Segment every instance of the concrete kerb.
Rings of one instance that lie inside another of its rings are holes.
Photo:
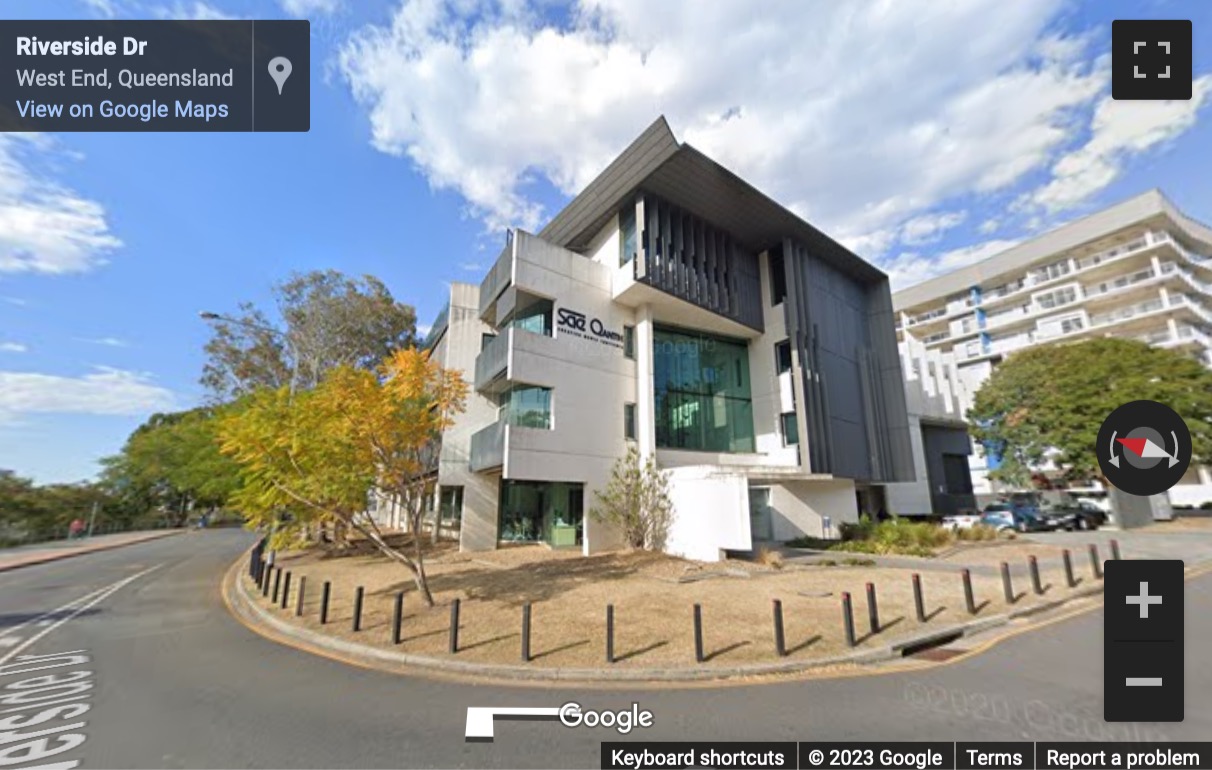
[[[14,563],[0,563],[0,573],[32,566],[49,563],[79,556],[102,552],[128,546],[152,541],[173,535],[178,535],[186,533],[187,529],[173,529],[164,531],[150,533],[146,536],[114,543],[110,543],[46,554],[44,556]]]
[[[1008,624],[1014,619],[1056,609],[1069,602],[1103,592],[1100,584],[1042,604],[922,633],[882,646],[859,652],[810,660],[695,669],[650,669],[594,668],[547,669],[515,665],[489,664],[443,659],[393,651],[336,638],[294,625],[272,615],[249,596],[239,569],[245,555],[225,574],[223,592],[230,599],[229,606],[248,624],[269,627],[278,635],[309,646],[351,657],[364,664],[382,663],[415,668],[420,674],[425,672],[502,681],[606,683],[623,681],[652,683],[705,682],[805,673],[845,665],[865,665],[903,658],[906,648],[922,647],[980,633]]]

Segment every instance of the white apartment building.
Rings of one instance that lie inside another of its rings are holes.
[[[727,550],[751,550],[757,541],[836,533],[838,525],[883,506],[883,484],[913,480],[905,396],[887,276],[692,147],[678,143],[662,117],[642,134],[537,235],[515,231],[479,287],[458,283],[426,343],[446,366],[461,369],[473,387],[467,410],[443,437],[437,503],[464,550],[483,550],[514,542],[541,542],[591,553],[618,546],[620,537],[589,514],[629,443],[668,472],[675,514],[668,551],[691,558],[716,561]]]
[[[964,486],[955,457],[969,455],[972,491],[981,499],[994,492],[988,476],[998,460],[979,451],[959,453],[953,440],[978,388],[1000,361],[1015,351],[1041,343],[1098,336],[1136,338],[1154,345],[1184,350],[1212,367],[1212,229],[1184,215],[1157,190],[1153,190],[1061,227],[973,265],[894,293],[900,355],[905,373],[917,482],[893,486],[889,491],[891,509],[899,513],[949,512]],[[1212,479],[1208,468],[1192,466],[1184,480],[1169,493],[1173,505],[1197,505],[1212,500]],[[927,467],[942,467],[941,450],[951,473],[923,473]],[[945,450],[938,449],[940,432],[950,439]]]

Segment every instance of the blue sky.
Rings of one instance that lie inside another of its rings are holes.
[[[1048,227],[1155,186],[1194,217],[1212,221],[1212,129],[1210,125],[1212,4],[1197,2],[1089,2],[974,0],[957,10],[932,1],[852,5],[791,2],[756,19],[745,2],[715,2],[709,11],[631,0],[585,0],[573,6],[523,0],[391,0],[5,0],[11,18],[308,17],[313,21],[312,128],[308,134],[66,134],[35,137],[0,136],[0,466],[45,482],[85,479],[150,412],[196,405],[206,327],[197,312],[231,310],[240,299],[266,303],[270,286],[295,271],[329,268],[378,276],[427,323],[437,312],[451,280],[478,281],[511,224],[534,230],[657,115],[666,114],[674,131],[889,271],[899,286],[972,262]],[[1195,33],[1196,98],[1191,104],[1110,103],[1107,55],[1113,18],[1192,18]]]

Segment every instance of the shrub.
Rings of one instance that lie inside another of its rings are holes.
[[[776,569],[781,569],[784,565],[782,553],[770,548],[764,547],[758,550],[756,559],[757,563]]]
[[[837,541],[821,539],[805,535],[785,541],[785,545],[794,548],[821,549],[827,549]]]
[[[658,469],[653,458],[642,461],[635,447],[630,447],[626,455],[615,462],[607,488],[595,492],[597,503],[589,512],[592,519],[618,527],[630,547],[658,551],[664,550],[673,520],[674,510],[669,494],[668,476]]]
[[[1200,510],[1212,510],[1212,501],[1204,501],[1200,506]]]
[[[996,539],[998,535],[997,529],[987,524],[977,524],[969,528],[956,530],[954,533],[957,539],[963,541],[987,541]]]

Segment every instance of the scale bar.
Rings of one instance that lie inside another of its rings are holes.
[[[1127,687],[1159,687],[1163,686],[1163,679],[1160,677],[1126,677],[1125,682]]]

